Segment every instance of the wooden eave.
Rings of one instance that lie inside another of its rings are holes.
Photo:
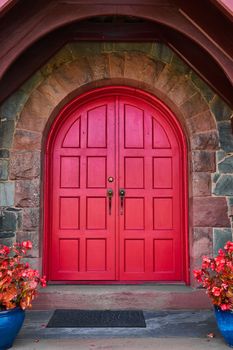
[[[194,1],[178,0],[95,0],[38,0],[31,5],[31,0],[22,0],[16,3],[2,16],[0,24],[0,37],[1,47],[0,58],[1,62],[0,69],[0,101],[4,100],[14,91],[32,74],[66,43],[70,41],[90,40],[151,41],[161,41],[166,43],[179,55],[229,104],[233,106],[233,43],[232,38],[233,24],[230,18],[211,0],[198,0]],[[132,22],[127,21],[111,23],[105,22],[88,22],[88,19],[99,16],[121,16],[125,18],[133,18]]]

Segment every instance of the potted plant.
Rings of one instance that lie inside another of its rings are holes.
[[[194,270],[194,276],[199,283],[204,287],[214,306],[216,319],[217,321],[218,327],[228,345],[233,346],[233,242],[228,241],[224,247],[224,249],[220,249],[217,256],[213,258],[207,257],[203,257],[202,267],[198,270]]]
[[[30,308],[32,301],[36,295],[39,286],[46,287],[46,282],[45,277],[41,278],[38,271],[31,268],[29,264],[24,261],[28,251],[32,248],[32,243],[29,241],[25,241],[21,243],[16,243],[11,247],[0,245],[0,350],[10,349],[23,323],[25,315],[25,309]]]

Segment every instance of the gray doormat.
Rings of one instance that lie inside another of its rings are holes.
[[[117,327],[128,328],[145,328],[146,326],[145,319],[142,311],[126,310],[115,311],[105,310],[79,310],[61,309],[57,309],[53,314],[47,325],[48,328],[113,328]]]

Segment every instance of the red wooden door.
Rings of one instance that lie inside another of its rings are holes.
[[[171,127],[159,110],[154,109],[144,102],[131,97],[122,97],[119,101],[119,184],[125,191],[124,207],[119,216],[120,238],[120,280],[140,280],[173,281],[182,279],[182,247],[180,187],[180,155],[177,141]]]
[[[53,154],[53,178],[52,219],[53,219],[51,253],[52,258],[51,269],[51,280],[115,280],[115,215],[109,215],[108,200],[106,196],[107,182],[107,173],[115,177],[115,101],[111,98],[106,98],[94,101],[77,110],[67,118],[56,138]],[[115,213],[115,204],[113,200],[111,211]]]
[[[52,171],[51,175],[52,193],[51,215],[52,221],[52,236],[50,246],[50,280],[93,281],[180,281],[184,280],[184,216],[182,164],[182,152],[173,126],[162,111],[139,97],[107,94],[87,102],[65,117],[58,130],[52,148]],[[110,188],[113,192],[113,197],[107,195]]]

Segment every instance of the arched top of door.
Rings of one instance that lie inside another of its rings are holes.
[[[181,124],[172,111],[167,107],[165,103],[158,98],[152,94],[140,89],[127,86],[110,86],[93,89],[86,92],[76,97],[67,103],[60,111],[57,115],[49,131],[47,139],[46,148],[46,152],[50,152],[52,150],[54,142],[62,126],[67,119],[77,110],[81,110],[86,104],[96,100],[101,99],[105,97],[118,96],[123,96],[127,97],[141,100],[141,103],[147,106],[147,108],[151,109],[152,115],[155,110],[159,116],[159,122],[163,124],[164,129],[164,123],[168,127],[173,134],[176,139],[178,145],[183,151],[186,155],[187,149],[187,144],[185,134]]]

